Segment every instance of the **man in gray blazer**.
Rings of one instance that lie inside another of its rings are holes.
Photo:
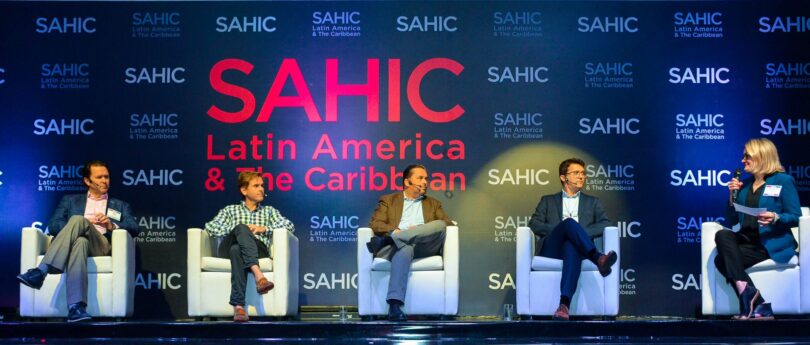
[[[611,224],[599,199],[581,192],[585,185],[586,176],[584,160],[572,158],[562,162],[559,167],[559,176],[563,189],[560,193],[543,196],[530,219],[529,226],[537,238],[536,248],[540,248],[536,255],[563,260],[562,272],[560,304],[553,317],[558,320],[568,320],[571,299],[576,290],[581,270],[581,260],[587,259],[593,262],[598,268],[601,275],[606,276],[611,273],[611,266],[618,260],[614,250],[604,255],[596,249],[593,239],[602,235],[605,227]]]
[[[140,230],[128,203],[108,196],[110,177],[107,164],[101,161],[94,160],[87,163],[82,169],[83,180],[88,189],[88,193],[69,195],[64,195],[49,222],[48,231],[54,237],[39,266],[17,276],[19,282],[33,289],[40,289],[48,273],[66,273],[67,300],[69,312],[67,322],[90,320],[91,316],[86,312],[88,287],[87,257],[111,255],[112,231],[116,229],[125,229],[135,238]]]

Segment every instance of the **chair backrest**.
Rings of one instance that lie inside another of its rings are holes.
[[[799,236],[800,232],[798,227],[792,227],[791,230],[793,234],[795,240],[799,243],[801,243],[800,240]],[[810,216],[810,207],[801,207],[801,215],[804,216]],[[797,252],[799,252],[801,248],[797,248]]]

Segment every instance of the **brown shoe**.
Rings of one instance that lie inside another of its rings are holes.
[[[611,267],[617,260],[617,254],[611,250],[606,254],[600,255],[597,261],[597,267],[600,273],[604,277],[609,276],[612,270]]]
[[[248,315],[242,306],[236,306],[234,309],[234,314],[233,321],[236,322],[245,322],[249,321],[249,317]]]
[[[265,294],[267,293],[274,288],[274,283],[270,281],[263,277],[259,281],[256,285],[257,285],[257,293],[261,294]]]
[[[561,303],[555,312],[552,318],[555,320],[559,320],[568,321],[570,317],[569,316],[569,309],[566,305],[562,304]]]

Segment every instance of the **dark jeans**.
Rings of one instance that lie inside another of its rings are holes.
[[[595,250],[595,246],[581,225],[571,218],[568,218],[558,224],[544,240],[539,255],[545,257],[563,260],[562,275],[560,286],[561,295],[571,298],[576,290],[578,281],[581,271],[582,260],[588,258],[591,251]]]
[[[229,305],[245,305],[245,295],[247,278],[251,265],[258,265],[258,259],[261,257],[268,257],[270,256],[267,246],[262,242],[255,238],[247,225],[239,224],[228,234],[218,248],[220,258],[230,258],[231,264],[231,292]]]
[[[717,250],[717,255],[714,261],[715,265],[718,270],[727,280],[731,284],[737,281],[745,281],[753,287],[754,285],[750,277],[745,271],[745,269],[770,258],[768,252],[761,243],[752,241],[744,235],[727,230],[721,230],[716,233],[715,239]]]

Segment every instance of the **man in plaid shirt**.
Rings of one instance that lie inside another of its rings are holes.
[[[258,294],[265,294],[273,288],[274,284],[265,277],[260,269],[258,258],[263,257],[270,257],[269,249],[271,245],[273,229],[283,228],[291,232],[295,231],[293,223],[281,215],[279,211],[273,207],[260,204],[265,198],[263,179],[259,173],[251,171],[243,171],[238,176],[238,188],[244,199],[240,204],[229,205],[219,211],[216,217],[205,225],[205,229],[211,236],[224,239],[219,247],[219,256],[231,258],[231,286],[230,304],[234,306],[234,321],[243,322],[249,319],[244,307],[247,276],[247,272],[252,272],[256,282]]]

